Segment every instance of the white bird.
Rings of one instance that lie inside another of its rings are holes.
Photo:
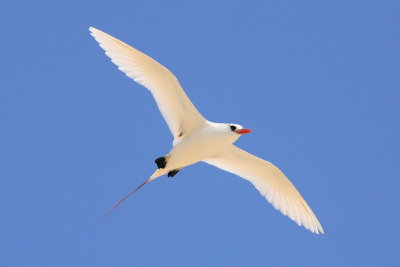
[[[251,182],[258,190],[273,206],[298,224],[317,234],[324,232],[320,223],[309,206],[295,187],[281,171],[271,163],[246,152],[232,144],[242,135],[252,131],[237,124],[216,123],[206,120],[195,107],[185,93],[177,79],[169,70],[148,56],[117,39],[97,29],[89,27],[91,34],[105,51],[105,53],[117,67],[129,77],[149,90],[152,94],[162,115],[166,121],[174,138],[172,148],[167,155],[156,159],[157,169],[151,177],[140,186],[131,192],[106,213],[105,217],[116,207],[145,184],[152,180],[165,174],[172,178],[183,168],[192,164],[202,161],[237,175]]]

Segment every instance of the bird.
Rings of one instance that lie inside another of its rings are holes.
[[[189,99],[176,77],[165,67],[147,55],[112,36],[93,27],[89,27],[90,33],[98,43],[105,53],[118,68],[137,83],[148,89],[156,101],[157,105],[173,136],[172,148],[168,153],[154,160],[158,168],[146,181],[127,195],[111,208],[102,218],[103,219],[108,215],[119,205],[139,189],[149,182],[165,174],[172,178],[183,168],[198,162],[204,162],[243,178],[253,184],[260,194],[278,210],[301,226],[316,234],[323,234],[324,230],[312,210],[295,187],[280,169],[271,163],[253,155],[233,145],[242,135],[252,132],[237,123],[218,123],[209,121],[204,118]]]

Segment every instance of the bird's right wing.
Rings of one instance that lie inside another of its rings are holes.
[[[105,51],[106,55],[111,58],[111,61],[118,66],[118,68],[135,81],[150,90],[158,106],[160,111],[167,123],[175,139],[174,141],[181,139],[190,133],[197,127],[205,123],[205,119],[198,111],[187,96],[175,76],[166,68],[153,59],[121,41],[97,29],[89,27],[91,34]]]
[[[227,149],[212,157],[205,160],[205,162],[224,170],[235,174],[251,182],[266,199],[276,208],[293,220],[299,225],[303,225],[304,227],[317,234],[324,233],[323,228],[311,209],[296,188],[280,170],[271,163],[246,152],[231,144]]]

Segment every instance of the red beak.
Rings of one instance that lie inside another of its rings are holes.
[[[235,132],[242,135],[245,134],[252,132],[250,129],[238,129],[240,130],[236,130]]]

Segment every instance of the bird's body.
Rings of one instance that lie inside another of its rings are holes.
[[[210,158],[214,155],[218,154],[218,152],[236,141],[240,136],[234,132],[228,135],[227,134],[227,125],[225,124],[206,121],[206,122],[197,129],[175,144],[168,154],[166,156],[166,164],[164,168],[160,168],[152,178],[153,179],[171,171],[179,169],[198,162]]]
[[[241,135],[252,132],[238,124],[216,123],[208,121],[201,115],[186,95],[175,76],[166,68],[151,58],[117,39],[95,28],[90,28],[91,33],[118,68],[131,78],[148,89],[152,94],[163,116],[167,123],[174,138],[172,149],[166,154],[156,159],[157,169],[149,179],[115,205],[112,210],[133,193],[148,182],[166,174],[171,177],[175,175],[184,167],[202,161],[237,175],[251,182],[272,205],[290,218],[314,233],[323,233],[322,226],[308,205],[294,186],[279,169],[269,162],[265,161],[238,148],[233,144]]]

